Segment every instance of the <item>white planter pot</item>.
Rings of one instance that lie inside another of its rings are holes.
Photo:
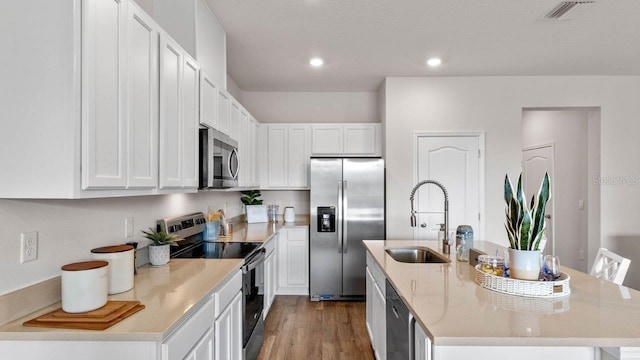
[[[149,262],[154,266],[159,266],[164,265],[168,263],[170,259],[170,244],[165,244],[167,245],[162,245],[158,246],[150,245],[148,246],[149,254]]]
[[[510,277],[512,278],[524,280],[537,280],[540,272],[540,257],[541,253],[539,250],[533,251],[517,250],[509,248],[509,258],[510,266],[509,264]]]

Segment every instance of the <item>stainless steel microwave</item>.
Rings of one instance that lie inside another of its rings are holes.
[[[237,141],[233,140],[228,136],[216,130],[215,129],[199,129],[199,155],[200,165],[199,188],[229,188],[238,186],[238,174],[240,166],[238,156],[238,145]]]

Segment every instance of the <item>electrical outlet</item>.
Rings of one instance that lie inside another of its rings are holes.
[[[130,217],[125,219],[125,236],[126,238],[130,238],[133,237],[134,227],[134,218],[132,217]]]
[[[21,233],[21,244],[20,263],[23,263],[33,261],[37,259],[38,243],[38,231],[32,231],[34,232]]]
[[[583,250],[579,250],[579,260],[584,261],[585,259],[585,251]]]

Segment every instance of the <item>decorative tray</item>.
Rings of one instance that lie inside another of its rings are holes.
[[[475,278],[476,283],[482,287],[490,290],[506,294],[528,297],[547,298],[553,298],[562,297],[570,294],[570,286],[569,288],[570,277],[567,273],[561,272],[559,278],[553,281],[537,281],[513,279],[508,277],[502,277],[483,272],[480,268],[481,266],[479,263],[475,268],[476,273]]]

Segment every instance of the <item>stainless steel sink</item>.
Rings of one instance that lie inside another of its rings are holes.
[[[415,246],[410,247],[394,248],[386,248],[385,251],[396,261],[407,263],[449,263],[450,261],[448,258],[434,251],[427,247]]]

